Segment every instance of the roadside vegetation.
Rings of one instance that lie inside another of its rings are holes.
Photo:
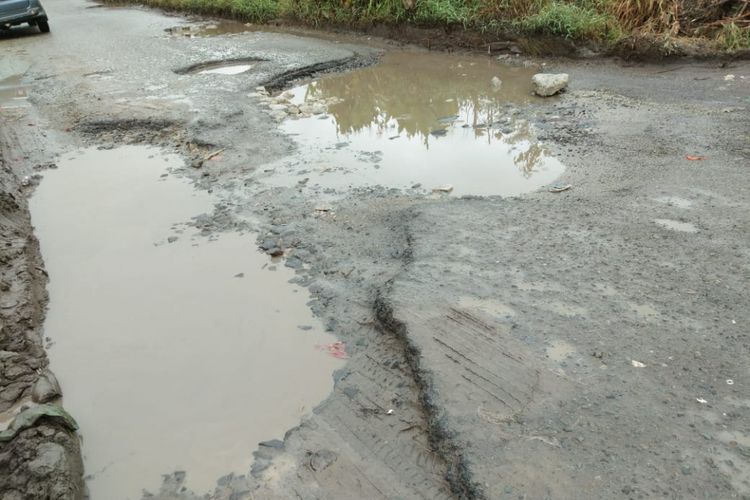
[[[750,0],[381,0],[134,0],[139,3],[169,9],[190,11],[203,14],[226,16],[245,21],[261,23],[279,19],[317,26],[335,26],[365,29],[374,25],[458,28],[474,32],[488,38],[495,36],[528,36],[541,35],[562,38],[578,43],[585,42],[611,49],[620,46],[649,46],[667,54],[679,46],[691,45],[731,53],[750,49]]]

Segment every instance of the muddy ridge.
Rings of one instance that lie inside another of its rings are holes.
[[[32,187],[32,177],[25,177],[21,182],[11,160],[18,152],[13,130],[3,126],[0,130],[0,291],[0,411],[3,421],[7,421],[22,411],[25,406],[33,404],[32,390],[43,381],[42,374],[48,363],[42,340],[42,323],[47,303],[46,283],[47,277],[40,254],[38,241],[33,234],[26,196]],[[20,431],[6,444],[0,443],[0,494],[8,498],[81,498],[84,491],[83,472],[78,435],[63,424],[43,417],[32,427]]]
[[[329,72],[341,72],[367,66],[377,62],[377,57],[355,54],[355,55],[336,60],[317,63],[285,71],[275,75],[268,79],[261,81],[261,85],[270,91],[275,91],[282,90],[291,85],[294,81],[319,75],[322,75]]]

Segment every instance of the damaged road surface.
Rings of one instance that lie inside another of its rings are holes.
[[[434,53],[385,41],[316,33],[290,33],[229,23],[180,18],[138,8],[94,8],[84,0],[45,2],[57,29],[45,38],[24,27],[0,35],[0,498],[102,499],[417,498],[744,498],[750,496],[750,349],[748,344],[750,261],[750,112],[750,64],[687,61],[668,66],[600,60],[584,62]],[[533,97],[532,75],[541,72],[569,73],[568,92],[549,98]]]

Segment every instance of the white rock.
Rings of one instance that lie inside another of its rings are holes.
[[[312,109],[312,113],[316,115],[322,114],[326,113],[327,110],[325,105],[321,103],[317,103],[313,105]]]
[[[269,104],[269,109],[273,111],[286,111],[288,106],[284,104]]]
[[[546,73],[538,73],[533,76],[532,81],[535,87],[534,91],[537,95],[545,97],[554,95],[566,88],[569,82],[569,75],[565,73],[556,74]]]

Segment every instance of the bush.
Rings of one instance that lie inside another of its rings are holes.
[[[569,39],[581,40],[585,39],[604,40],[612,40],[618,38],[620,34],[620,28],[615,19],[609,14],[600,12],[591,7],[583,7],[573,3],[564,3],[556,0],[542,6],[538,12],[520,21],[520,25],[523,30],[532,33],[559,36]]]
[[[416,5],[415,21],[420,24],[427,25],[450,25],[459,24],[465,27],[470,24],[474,14],[474,9],[470,2],[459,0],[419,0]]]
[[[279,16],[279,3],[275,0],[231,0],[230,9],[233,16],[240,17],[252,20],[256,22],[266,22]]]
[[[721,46],[726,50],[732,52],[743,49],[750,49],[750,26],[742,27],[739,26],[733,22],[724,24],[718,36],[718,40]]]

